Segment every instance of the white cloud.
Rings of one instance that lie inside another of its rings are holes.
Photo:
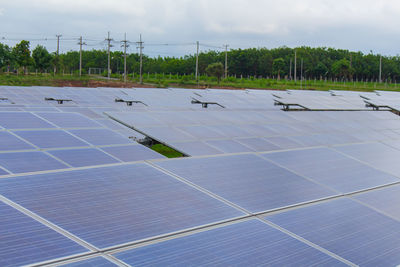
[[[144,1],[134,0],[29,0],[0,0],[0,5],[8,11],[0,17],[0,22],[9,32],[38,32],[48,34],[62,33],[68,35],[97,36],[102,39],[109,29],[115,38],[128,31],[128,36],[136,36],[141,32],[148,40],[164,42],[185,42],[199,40],[218,43],[227,41],[247,46],[309,45],[324,46],[333,46],[367,51],[383,49],[393,54],[397,51],[396,44],[399,40],[400,30],[397,26],[398,16],[400,12],[400,2],[395,0],[279,0],[148,0]]]

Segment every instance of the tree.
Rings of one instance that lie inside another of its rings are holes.
[[[342,59],[340,60],[335,62],[332,66],[332,70],[333,74],[340,78],[342,77],[346,78],[350,78],[353,74],[354,70],[353,69],[350,65],[350,62],[346,59]]]
[[[48,52],[46,48],[40,45],[38,45],[32,52],[32,57],[34,61],[34,64],[36,68],[43,72],[43,70],[47,69],[51,66],[52,58],[51,54]]]
[[[279,79],[280,79],[280,75],[281,71],[285,68],[285,62],[283,58],[278,58],[273,61],[273,66],[274,74],[277,74],[278,78]]]
[[[0,69],[4,69],[6,66],[8,70],[12,60],[11,50],[9,46],[5,45],[0,43]]]
[[[28,41],[23,40],[15,46],[12,50],[12,53],[15,59],[17,64],[19,67],[23,67],[24,71],[25,74],[26,72],[27,66],[29,66],[30,65],[32,60],[30,54],[29,45],[30,47],[30,42]]]
[[[207,66],[206,71],[207,74],[211,76],[217,77],[218,81],[218,85],[220,82],[220,80],[222,76],[224,73],[224,67],[222,63],[218,62],[219,63],[213,63]]]

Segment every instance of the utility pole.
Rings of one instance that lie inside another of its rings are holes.
[[[124,49],[124,81],[126,84],[127,80],[127,55],[126,53],[128,45],[127,44],[128,42],[126,38],[126,32],[124,36],[125,37],[123,41],[122,41]]]
[[[225,49],[225,80],[228,76],[228,56],[227,52],[229,45],[225,44],[227,45],[224,45]]]
[[[110,55],[111,41],[114,40],[110,38],[110,32],[108,32],[108,37],[105,39],[108,43],[108,79],[110,79],[111,75],[110,61],[111,61]]]
[[[292,80],[292,58],[290,58],[290,66],[289,70],[290,76],[289,74],[289,79]]]
[[[57,72],[57,67],[59,55],[59,48],[60,38],[63,36],[59,34],[60,35],[56,35],[57,39],[57,44],[56,59],[57,57],[56,62],[56,64],[54,66],[54,74],[58,73]]]
[[[80,46],[80,55],[79,70],[79,75],[81,78],[82,72],[82,45],[86,45],[87,44],[83,42],[83,40],[82,35],[79,39],[79,43],[78,43]]]
[[[143,55],[142,51],[144,47],[143,48],[143,43],[141,34],[140,33],[140,38],[139,42],[137,42],[140,53],[140,68],[139,72],[140,76],[140,84],[143,84],[142,70],[143,62],[143,58],[142,54]]]
[[[382,56],[380,56],[379,72],[379,83],[382,83]]]
[[[303,77],[303,59],[301,59],[301,87],[302,89]]]
[[[296,84],[297,78],[297,51],[295,48],[295,52],[294,67],[294,80]]]
[[[195,78],[197,82],[198,80],[198,71],[199,55],[199,41],[196,42],[197,47],[196,58],[196,63]]]

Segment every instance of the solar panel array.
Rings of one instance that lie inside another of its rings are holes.
[[[0,96],[10,99],[0,104],[0,266],[38,265],[89,266],[246,265],[255,266],[392,266],[400,263],[400,170],[397,163],[400,153],[400,118],[392,113],[379,111],[301,112],[283,112],[273,104],[273,92],[249,90],[245,91],[161,89],[123,89],[23,88],[1,87]],[[194,157],[168,159],[133,141],[129,136],[149,137],[179,149]],[[193,98],[204,102],[217,102],[220,106],[211,105],[206,109],[191,102]],[[355,101],[354,109],[358,109],[355,93],[344,93],[341,97]],[[69,100],[61,104],[43,99],[47,97]],[[114,102],[118,99],[140,101],[146,104]],[[320,94],[327,101],[326,93],[305,92],[304,96]]]
[[[400,140],[400,122],[395,114],[388,112],[379,112],[379,113],[355,111],[329,112],[297,112],[285,113],[280,111],[226,110],[224,111],[176,111],[118,112],[105,112],[112,118],[156,140],[191,156],[228,153],[274,151],[287,149],[334,145],[373,141]]]

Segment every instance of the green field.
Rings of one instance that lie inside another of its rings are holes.
[[[219,84],[215,77],[200,76],[198,83],[193,75],[181,75],[145,74],[143,77],[144,84],[148,87],[162,87],[203,88],[250,89],[274,89],[278,90],[293,89],[318,90],[341,90],[364,91],[385,90],[396,91],[400,91],[400,85],[393,83],[353,82],[334,82],[330,80],[305,80],[296,82],[288,80],[280,80],[252,78],[238,78],[230,77],[226,79],[222,79]],[[86,76],[60,75],[54,76],[49,74],[45,75],[37,75],[33,74],[27,75],[2,74],[0,77],[0,85],[19,86],[78,86],[87,87],[106,86],[115,87],[132,87],[139,86],[139,82],[138,78],[133,79],[130,77],[125,85],[121,76],[113,75],[111,80],[109,81],[103,77]]]

